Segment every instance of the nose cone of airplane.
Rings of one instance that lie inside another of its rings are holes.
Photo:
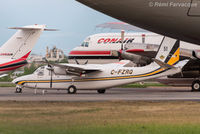
[[[17,84],[22,80],[24,79],[25,81],[24,76],[20,76],[22,77],[18,77],[13,80],[12,83]]]
[[[15,78],[12,82],[12,83],[17,84],[19,82],[19,78]]]
[[[18,77],[13,80],[12,83],[16,84],[20,84],[18,83],[25,80],[28,80],[27,76],[20,76],[22,77]]]

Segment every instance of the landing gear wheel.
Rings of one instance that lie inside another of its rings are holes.
[[[75,86],[69,86],[67,90],[68,92],[68,94],[75,94],[77,90]]]
[[[191,89],[192,93],[194,91],[200,91],[200,81],[199,80],[195,80],[194,82],[193,80],[192,87],[192,91]]]
[[[18,93],[22,93],[22,88],[18,87],[16,87],[16,91],[14,92]]]
[[[105,89],[101,89],[96,91],[100,94],[103,94],[107,91]]]

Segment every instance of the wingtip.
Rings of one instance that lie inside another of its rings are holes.
[[[58,29],[49,29],[45,28],[44,31],[61,31]]]

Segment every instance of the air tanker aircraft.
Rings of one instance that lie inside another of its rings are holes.
[[[0,47],[0,71],[1,77],[5,76],[6,73],[10,71],[18,68],[23,66],[28,63],[27,62],[26,60],[27,58],[28,57],[41,34],[44,30],[52,30],[50,29],[45,29],[45,25],[29,25],[31,26],[17,27],[12,27],[9,29],[18,29],[18,31],[4,44]]]
[[[165,37],[161,44],[157,54],[154,60],[151,64],[141,67],[136,67],[130,66],[127,61],[121,61],[117,63],[105,64],[87,64],[83,65],[77,64],[48,64],[48,66],[43,66],[37,69],[33,74],[20,77],[13,80],[13,83],[17,84],[16,91],[21,92],[23,87],[26,87],[38,89],[67,89],[68,93],[72,94],[79,90],[96,90],[100,93],[105,93],[106,89],[113,87],[131,83],[160,77],[165,76],[172,75],[181,72],[181,68],[186,64],[188,60],[186,60],[179,62],[179,53],[180,49],[179,47],[180,41],[167,37]]]
[[[88,59],[89,63],[96,64],[98,59],[98,63],[108,63],[115,62],[119,59],[117,57],[111,56],[111,51],[116,50],[118,50],[117,51],[121,49],[121,45],[123,42],[125,49],[128,49],[128,52],[139,53],[144,51],[147,50],[145,43],[146,44],[157,44],[158,47],[164,37],[162,36],[154,33],[146,32],[138,32],[134,33],[125,33],[124,36],[124,41],[122,41],[121,34],[122,33],[104,33],[96,34],[89,36],[85,39],[81,45],[73,49],[69,54],[69,61],[70,63],[74,63],[74,59],[76,59],[81,63],[86,61]]]
[[[86,38],[81,45],[76,47],[71,51],[70,51],[68,59],[69,63],[75,63],[75,59],[79,61],[79,63],[80,63],[84,64],[87,60],[89,64],[100,64],[111,63],[119,61],[119,58],[113,55],[112,52],[115,51],[119,51],[121,48],[122,43],[124,46],[124,51],[130,53],[149,57],[154,58],[158,49],[158,48],[162,41],[164,36],[157,34],[149,32],[135,32],[133,33],[124,33],[124,41],[122,41],[121,33],[103,33],[91,35]],[[191,54],[193,50],[200,50],[200,46],[182,41],[180,41],[181,55],[182,56],[192,57],[192,54]],[[133,63],[137,63],[136,59],[132,59]],[[185,46],[190,45],[192,46],[189,48]]]

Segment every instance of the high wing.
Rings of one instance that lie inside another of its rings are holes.
[[[62,72],[63,70],[66,71],[66,74],[70,74],[75,75],[85,74],[97,71],[101,71],[101,70],[100,66],[102,65],[86,65],[70,64],[53,64],[55,63],[49,65],[54,66],[54,72],[58,74],[57,72],[61,71]]]
[[[132,43],[128,44],[125,44],[126,49],[127,48],[126,52],[128,53],[132,53],[137,55],[144,56],[148,57],[153,58],[156,56],[157,51],[159,47],[159,45],[157,44],[153,44],[137,43]],[[193,53],[194,51],[196,55],[200,55],[199,51],[195,51],[183,48],[180,48],[180,53],[181,59],[184,59],[189,57],[190,58],[194,58]],[[146,46],[145,49],[140,50],[139,47],[139,46],[143,46],[141,45]],[[140,51],[137,51],[138,50]]]
[[[10,27],[7,29],[11,29],[22,30],[41,30],[41,28],[38,28],[36,24],[36,27],[31,26],[33,27],[28,26],[22,27]],[[58,29],[50,29],[44,28],[44,31],[58,31]]]
[[[153,58],[155,58],[157,52],[159,47],[159,45],[155,44],[136,43],[135,43],[128,43],[130,44],[125,44],[125,50],[121,51],[112,50],[110,55],[115,57],[119,57],[121,59],[131,60],[133,62],[138,65],[146,65],[151,63]],[[182,60],[190,58],[195,59],[193,58],[199,57],[200,59],[200,52],[198,51],[189,50],[189,49],[180,48],[180,59]],[[143,46],[142,49],[139,47]],[[196,57],[194,55],[195,53]]]
[[[106,29],[106,28],[110,29],[114,30],[112,29],[123,30],[121,29],[128,31],[143,32],[150,32],[148,31],[135,26],[129,24],[124,22],[108,22],[106,23],[100,24],[95,27],[97,28],[101,28]]]

